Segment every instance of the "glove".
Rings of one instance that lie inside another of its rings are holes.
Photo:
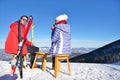
[[[18,43],[19,47],[23,47],[22,46],[24,40],[22,40],[19,44]]]
[[[33,19],[33,17],[34,16],[30,15],[30,19]]]

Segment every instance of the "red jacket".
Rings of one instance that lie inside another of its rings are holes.
[[[5,44],[5,52],[9,54],[17,54],[19,46],[17,45],[19,44],[18,41],[18,22],[15,22],[10,25],[10,30],[7,38]],[[27,45],[31,45],[31,41],[30,43],[26,38],[26,40],[23,47],[22,52],[23,55],[26,55],[28,53],[27,50]],[[25,31],[25,25],[21,24],[20,23],[21,31],[21,35],[23,38]]]

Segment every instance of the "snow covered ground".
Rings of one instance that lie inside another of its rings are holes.
[[[22,80],[120,80],[120,65],[106,64],[101,64],[85,63],[70,63],[71,70],[72,74],[71,76],[68,75],[68,71],[67,64],[65,63],[61,63],[60,73],[59,73],[57,78],[54,78],[53,75],[54,71],[51,68],[52,64],[48,62],[47,63],[47,70],[48,71],[44,72],[39,68],[34,69],[30,69],[29,67],[26,69],[24,69],[24,73],[23,73],[24,75]],[[18,68],[16,71],[15,75],[12,77],[10,76],[11,66],[10,68],[10,63],[6,61],[0,61],[0,80],[20,80]],[[36,64],[41,65],[40,61],[39,63]]]

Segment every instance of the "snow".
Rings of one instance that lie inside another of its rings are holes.
[[[86,63],[70,63],[71,71],[72,75],[70,76],[68,75],[68,71],[67,64],[65,63],[61,63],[60,73],[59,73],[57,78],[54,78],[53,76],[54,72],[51,68],[52,64],[53,63],[47,62],[47,70],[44,72],[39,68],[30,69],[28,66],[27,69],[22,70],[24,71],[23,74],[24,74],[23,79],[20,79],[19,72],[17,68],[15,75],[14,76],[10,76],[11,66],[9,62],[7,61],[0,61],[0,80],[120,80],[120,65],[108,64],[102,64]],[[36,63],[40,66],[41,66],[41,63],[40,62]]]

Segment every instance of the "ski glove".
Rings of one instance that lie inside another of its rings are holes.
[[[21,48],[24,40],[22,40],[19,44],[19,48]]]

